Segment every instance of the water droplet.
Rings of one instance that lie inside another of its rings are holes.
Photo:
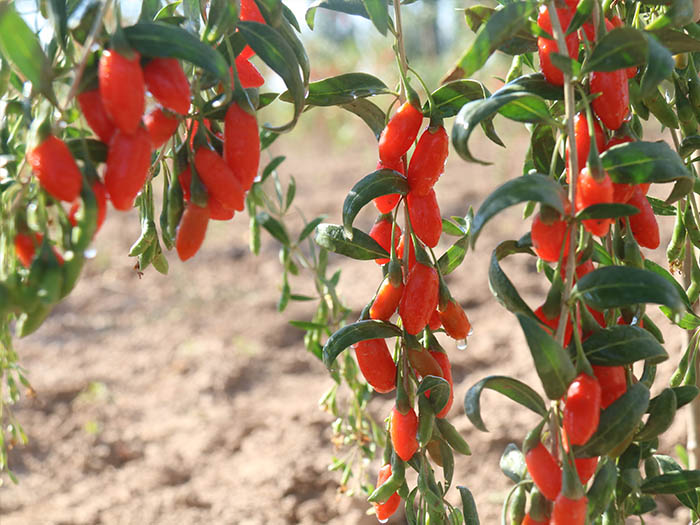
[[[634,316],[631,321],[630,324],[631,326],[635,326],[639,324],[639,318],[636,316]]]
[[[470,326],[470,327],[469,331],[467,335],[468,337],[472,335],[474,331],[473,329],[474,328]]]
[[[388,518],[386,518],[383,520],[378,518],[378,522],[383,524],[388,522]]]
[[[465,338],[463,339],[457,340],[456,343],[457,349],[461,350],[465,350],[467,347],[467,339]]]
[[[92,259],[96,257],[97,251],[95,248],[91,247],[84,251],[84,255],[86,259]]]

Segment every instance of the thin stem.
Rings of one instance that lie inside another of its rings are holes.
[[[396,35],[396,43],[399,56],[399,64],[401,71],[402,82],[400,99],[403,103],[406,95],[406,87],[403,83],[403,79],[407,73],[408,67],[405,48],[404,44],[402,27],[400,5],[400,0],[393,0],[394,11],[395,15]]]

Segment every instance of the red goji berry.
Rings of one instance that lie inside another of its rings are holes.
[[[259,70],[246,57],[239,55],[235,60],[236,72],[243,88],[258,88],[264,84],[265,80]],[[235,87],[235,79],[233,73],[233,69],[231,66],[230,71],[231,83],[232,87]]]
[[[437,309],[433,311],[429,320],[428,325],[431,331],[433,331],[437,330],[442,326],[442,322],[440,318],[439,312]]]
[[[396,511],[401,502],[401,498],[397,492],[394,492],[384,503],[373,503],[377,519],[383,522],[393,515]],[[376,486],[378,488],[386,482],[392,475],[391,464],[386,464],[380,468],[378,475]]]
[[[387,195],[380,196],[374,199],[374,204],[380,213],[390,213],[395,208],[401,197],[399,194],[389,194]],[[398,172],[403,175],[404,173],[404,166],[403,161],[400,157],[395,159],[384,162],[380,160],[377,165],[377,170],[386,169],[390,169]]]
[[[559,85],[563,85],[564,81],[563,73],[551,62],[551,53],[559,53],[557,42],[543,37],[538,37],[537,43],[540,62],[540,68],[547,81],[552,84]],[[552,26],[548,10],[546,6],[542,6],[539,12],[537,22],[539,26],[550,34],[553,34]],[[575,32],[566,37],[566,41],[567,51],[570,57],[575,59],[578,57],[579,39],[577,33]],[[565,8],[557,9],[557,13],[562,29],[566,30],[568,28],[573,16],[573,12]]]
[[[407,178],[411,192],[418,196],[425,196],[430,192],[444,170],[445,163],[449,152],[449,140],[443,125],[429,127],[423,132],[415,148],[408,167]]]
[[[229,108],[225,116],[224,133],[224,159],[240,183],[244,191],[249,191],[257,174],[260,157],[260,142],[256,117],[243,110],[239,105],[234,103]]]
[[[634,184],[617,183],[613,183],[613,187],[614,191],[613,196],[613,202],[620,203],[627,203],[632,196],[634,189]],[[630,137],[613,137],[605,146],[604,151],[616,145],[631,142],[634,140]]]
[[[536,520],[528,513],[527,513],[521,525],[549,525],[550,522],[548,518],[544,520]]]
[[[147,114],[144,118],[144,123],[148,132],[154,149],[158,149],[170,139],[177,129],[178,125],[178,119],[165,114],[162,109],[158,108]]]
[[[42,142],[28,153],[26,157],[38,179],[43,189],[55,198],[62,201],[71,202],[76,199],[82,186],[82,175],[67,145],[60,139],[50,133]]]
[[[210,214],[210,219],[224,221],[232,219],[235,213],[234,211],[225,207],[211,195],[209,194],[207,204]],[[183,193],[183,197],[186,202],[190,201],[191,170],[188,165],[178,176],[181,188]]]
[[[240,211],[244,209],[244,202],[245,196],[243,188],[223,158],[214,151],[204,147],[199,147],[195,154],[195,166],[199,175],[209,194],[225,207],[233,210]]]
[[[145,83],[143,74],[140,64],[140,55],[134,51],[131,59],[124,56],[113,50],[105,50],[100,59],[98,68],[99,90],[105,110],[114,124],[125,134],[133,134],[138,130],[145,106]]]
[[[396,112],[387,124],[380,136],[378,149],[381,162],[388,165],[396,162],[408,151],[415,140],[419,131],[423,118],[422,112],[407,100]]]
[[[99,89],[93,89],[82,93],[77,97],[81,112],[87,123],[102,142],[108,144],[116,128],[114,124],[108,115],[103,104]]]
[[[575,458],[575,466],[580,482],[585,485],[595,472],[599,459],[598,455],[594,457],[586,458]],[[568,454],[569,450],[569,442],[566,436],[566,430],[562,429],[563,440],[562,445],[565,453]]]
[[[595,376],[590,376],[585,373],[581,373],[569,385],[566,396],[566,402],[563,413],[563,427],[571,444],[578,445],[584,445],[597,429],[599,421],[601,405],[601,387]]]
[[[627,388],[626,373],[623,366],[599,366],[593,365],[593,371],[601,387],[601,408],[605,409],[626,392]]]
[[[570,237],[567,233],[567,223],[563,220],[555,220],[548,224],[543,221],[540,212],[534,217],[531,229],[531,236],[534,252],[542,259],[549,262],[558,262],[563,243],[564,245],[564,253],[568,253],[569,247]]]
[[[442,377],[443,373],[442,369],[438,363],[427,349],[420,347],[417,348],[407,347],[407,353],[409,362],[418,377],[425,377],[429,375],[438,377]]]
[[[399,286],[393,286],[388,275],[384,280],[370,308],[370,318],[373,319],[388,321],[395,312],[398,307],[403,292],[404,286],[401,282]]]
[[[450,392],[448,400],[444,408],[436,414],[436,417],[441,418],[446,417],[453,403],[454,395],[453,379],[451,369],[451,365],[448,357],[446,353],[435,351],[430,351],[430,355],[437,361],[442,371],[442,376],[449,384],[450,388]]]
[[[471,325],[462,307],[455,300],[450,300],[443,310],[438,309],[442,325],[449,336],[456,340],[460,340],[464,339],[468,336],[471,329]]]
[[[399,314],[402,320],[404,328],[410,335],[416,335],[425,327],[437,305],[438,299],[439,278],[436,269],[418,262],[409,273],[399,307]]]
[[[392,358],[384,339],[373,339],[358,342],[354,346],[357,361],[361,372],[367,382],[379,393],[386,393],[394,390],[396,379],[396,366]]]
[[[174,58],[153,58],[146,66],[143,71],[144,79],[147,87],[153,96],[160,104],[169,109],[182,115],[188,114],[190,104],[190,86],[186,76],[178,60]]]
[[[240,5],[239,19],[242,21],[250,21],[265,24],[265,20],[254,0],[241,0]],[[250,46],[246,45],[239,55],[245,58],[249,58],[256,54],[255,53]]]
[[[643,188],[638,185],[635,189],[632,197],[627,203],[640,209],[640,213],[629,216],[629,220],[632,232],[639,245],[651,249],[656,249],[660,243],[659,226],[651,206],[643,192]]]
[[[411,191],[407,195],[406,203],[413,231],[418,238],[426,245],[432,248],[438,244],[442,231],[442,219],[435,193],[432,189],[424,196],[420,196]]]
[[[579,112],[574,119],[574,140],[576,147],[578,171],[580,172],[586,165],[588,159],[590,148],[590,137],[588,128],[588,124],[585,112]],[[593,123],[596,146],[599,153],[605,150],[605,135],[597,119],[593,119]],[[567,144],[565,153],[567,182],[570,182],[569,155],[570,142],[567,138]]]
[[[392,221],[384,217],[380,216],[380,217],[370,230],[369,235],[374,240],[383,248],[388,252],[390,252],[392,235]],[[394,236],[394,245],[396,249],[398,247],[401,230],[397,223],[396,226]],[[382,265],[389,262],[389,258],[376,258],[375,263]]]
[[[418,424],[418,418],[413,408],[410,408],[406,414],[402,414],[397,407],[394,407],[391,415],[391,440],[395,451],[400,458],[405,461],[409,461],[418,449],[419,445],[417,438]]]
[[[208,208],[189,203],[186,207],[179,225],[177,229],[176,240],[176,249],[179,257],[183,262],[195,255],[200,248],[204,240],[210,216]]]
[[[590,90],[591,96],[599,93],[600,95],[592,101],[592,107],[595,113],[605,126],[611,130],[616,130],[620,128],[629,111],[629,93],[628,80],[624,69],[608,72],[592,72],[590,79]]]
[[[556,498],[553,508],[550,525],[584,525],[586,521],[587,499],[584,495],[580,499],[574,500],[568,498],[561,492]]]
[[[590,173],[589,168],[584,168],[579,174],[577,181],[577,190],[575,204],[576,211],[579,211],[591,205],[603,203],[612,203],[614,191],[613,184],[606,172],[601,180],[596,180]],[[585,229],[594,235],[601,237],[607,235],[612,219],[588,219],[582,221]]]
[[[560,492],[562,483],[562,471],[557,461],[546,447],[539,441],[535,447],[526,452],[525,459],[528,471],[538,489],[548,500],[554,500]]]
[[[30,267],[36,251],[36,237],[32,238],[32,236],[22,233],[16,233],[14,240],[14,245],[17,257],[24,267]]]
[[[534,312],[537,318],[544,324],[551,329],[551,333],[553,336],[558,327],[559,319],[560,315],[554,318],[550,318],[546,316],[543,310],[543,306],[539,306]],[[569,319],[566,326],[564,340],[564,346],[568,346],[569,343],[573,334],[573,325]],[[568,320],[568,314],[567,317]]]
[[[119,130],[115,133],[110,142],[105,177],[105,185],[113,205],[118,210],[125,211],[131,208],[136,197],[146,180],[150,164],[152,148],[150,138],[145,128],[139,127],[134,134],[126,134]]]

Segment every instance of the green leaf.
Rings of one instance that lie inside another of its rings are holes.
[[[527,470],[524,455],[514,443],[509,443],[506,447],[500,459],[499,466],[504,474],[515,483],[518,483],[526,478]]]
[[[375,240],[365,233],[357,229],[353,228],[352,233],[352,239],[348,238],[343,227],[339,225],[329,224],[321,224],[317,227],[316,242],[318,245],[331,251],[354,259],[363,260],[369,260],[379,258],[386,258],[390,256]]]
[[[481,82],[470,79],[462,79],[446,83],[436,90],[431,94],[434,103],[433,108],[433,115],[443,118],[448,118],[456,115],[463,106],[468,102],[489,97],[489,92]],[[429,109],[427,101],[423,108],[425,114]]]
[[[463,261],[465,257],[469,243],[470,235],[464,235],[457,240],[438,260],[438,266],[443,276],[448,274],[455,270]]]
[[[697,397],[700,392],[700,388],[694,385],[686,385],[684,386],[672,387],[671,389],[676,397],[677,403],[677,408],[680,408],[691,402],[691,401]],[[653,398],[650,402],[649,410],[651,411],[654,400]]]
[[[588,501],[589,501],[587,509],[588,521],[592,523],[600,516],[607,507],[614,495],[614,491],[617,481],[617,470],[614,461],[609,458],[602,458],[600,462],[602,465],[599,467],[592,484],[587,494]]]
[[[658,464],[660,470],[663,475],[676,472],[683,472],[682,468],[674,459],[669,456],[656,454],[652,457]],[[698,507],[699,501],[697,490],[693,489],[683,492],[676,492],[675,495],[682,504],[695,511]]]
[[[480,408],[480,398],[482,391],[486,388],[497,391],[502,394],[523,406],[544,417],[547,415],[547,409],[543,400],[537,392],[524,383],[516,379],[505,376],[490,376],[483,379],[470,388],[467,393],[464,400],[465,411],[467,416],[476,428],[484,432],[488,431],[481,417]]]
[[[428,390],[430,393],[428,400],[435,414],[439,413],[447,404],[449,400],[451,389],[450,384],[444,379],[440,377],[427,375],[420,383],[416,393],[417,396],[424,395]]]
[[[470,490],[463,486],[458,486],[457,488],[460,494],[464,520],[464,525],[480,525],[476,503]]]
[[[656,40],[653,36],[646,34],[648,49],[646,62],[647,66],[640,83],[640,95],[644,98],[652,94],[659,84],[665,79],[670,77],[674,68],[674,60],[671,52]]]
[[[43,94],[56,106],[58,104],[52,87],[53,73],[51,64],[42,49],[38,36],[33,32],[14,8],[14,2],[4,2],[0,7],[0,52],[3,56],[22,76],[32,83],[35,89]]]
[[[652,303],[665,305],[678,313],[684,309],[683,302],[675,287],[659,275],[651,271],[631,267],[615,266],[609,266],[597,269],[581,278],[576,284],[572,292],[572,298],[583,301],[594,309],[600,310],[625,306],[641,303]]]
[[[681,299],[686,306],[688,310],[692,310],[692,307],[684,289],[678,281],[664,268],[658,264],[646,258],[644,262],[645,269],[651,271],[664,278],[669,283],[673,285]],[[674,216],[675,214],[675,208],[674,210]]]
[[[653,197],[647,196],[647,199],[651,205],[655,215],[668,216],[672,216],[676,215],[676,210],[675,206],[668,204],[661,200]]]
[[[489,118],[509,103],[505,116],[524,122],[537,122],[551,120],[546,104],[539,96],[523,92],[515,92],[506,94],[495,94],[487,99],[472,101],[463,106],[457,115],[452,132],[452,142],[459,155],[465,160],[486,165],[491,164],[474,158],[468,148],[468,140],[476,125]]]
[[[143,56],[177,58],[187,61],[211,73],[224,82],[228,82],[229,76],[229,67],[224,58],[217,50],[199,40],[196,36],[177,26],[162,23],[140,22],[135,25],[124,28],[124,32],[130,45]]]
[[[632,433],[636,428],[647,409],[649,402],[649,389],[641,383],[637,383],[630,386],[622,396],[601,412],[598,428],[594,434],[584,446],[574,446],[575,457],[584,457],[603,456],[610,452]]]
[[[372,131],[378,141],[385,124],[385,113],[379,107],[369,100],[361,98],[338,106],[360,117],[368,126]]]
[[[534,73],[521,76],[513,80],[494,93],[494,97],[514,93],[527,93],[535,95],[547,100],[563,100],[564,96],[562,88],[546,81],[542,73]]]
[[[372,75],[364,73],[350,73],[328,78],[309,84],[306,105],[323,106],[331,106],[349,103],[359,98],[369,97],[381,94],[386,94],[391,92],[387,86],[379,79]],[[285,93],[280,96],[281,100],[289,101],[289,94]]]
[[[384,36],[386,36],[389,24],[389,18],[386,0],[362,0],[366,10],[367,11],[372,22],[380,33]]]
[[[300,243],[306,239],[327,216],[324,214],[314,219],[305,225],[300,234],[297,242]]]
[[[531,0],[510,3],[491,15],[487,22],[480,27],[472,44],[455,66],[460,72],[460,77],[469,77],[482,68],[493,52],[509,40],[517,33],[527,26],[529,16],[535,11],[537,4]]]
[[[77,159],[85,161],[88,159],[94,163],[103,163],[107,161],[108,151],[108,146],[104,143],[95,139],[78,138],[66,140],[66,144],[72,155]]]
[[[48,8],[49,18],[53,26],[54,31],[58,38],[59,44],[64,51],[66,50],[66,44],[68,32],[67,21],[67,11],[66,0],[50,0],[48,3]]]
[[[533,319],[537,319],[529,307],[523,300],[516,289],[501,268],[499,262],[503,258],[514,253],[525,253],[534,254],[528,246],[521,246],[515,241],[504,241],[493,251],[489,268],[489,285],[492,292],[498,301],[508,310],[514,313],[521,313],[529,316]]]
[[[639,214],[639,209],[632,205],[616,203],[601,203],[589,206],[576,214],[576,219],[579,220],[595,219],[616,218]]]
[[[491,17],[496,10],[494,8],[482,5],[474,5],[476,6],[465,8],[465,18],[468,26],[475,34],[481,26]]]
[[[560,399],[566,392],[567,388],[576,375],[576,370],[568,354],[559,344],[538,322],[527,316],[520,314],[516,314],[523,330],[538,374],[542,382],[546,395],[553,400]]]
[[[641,486],[642,492],[648,494],[677,494],[697,489],[700,485],[700,470],[680,470],[682,471],[671,472],[657,476],[644,480]]]
[[[618,325],[593,332],[583,343],[583,350],[592,365],[613,366],[627,365],[642,360],[646,360],[650,363],[656,364],[668,359],[668,354],[655,338],[647,331],[636,326]]]
[[[602,37],[598,42],[583,67],[582,73],[594,71],[613,71],[633,66],[637,66],[646,63],[648,48],[646,36],[642,31],[629,27],[614,28]]]
[[[655,31],[652,33],[661,44],[668,49],[670,53],[675,54],[690,52],[700,52],[700,39],[697,39],[681,31],[667,28],[659,31]]]
[[[566,31],[567,36],[578,30],[590,17],[595,3],[594,0],[581,0],[577,6],[573,17]]]
[[[560,213],[564,213],[563,202],[565,196],[561,185],[549,177],[539,174],[534,174],[518,177],[507,182],[498,188],[486,198],[475,215],[472,227],[472,236],[471,245],[475,245],[476,240],[485,224],[492,218],[503,210],[518,203],[530,201],[540,202],[557,209]]]
[[[407,180],[404,176],[397,172],[387,169],[382,169],[369,174],[355,184],[346,197],[343,206],[343,223],[347,237],[352,239],[352,225],[355,217],[363,207],[377,197],[389,194],[395,194],[406,195],[409,189]]]
[[[392,324],[381,321],[373,320],[363,320],[343,327],[336,331],[328,340],[323,348],[323,359],[324,363],[327,367],[331,366],[339,354],[348,347],[358,342],[371,339],[381,339],[400,336],[402,332],[399,328]]]
[[[276,127],[267,126],[267,128],[277,132],[287,131],[293,127],[302,111],[304,106],[305,91],[304,82],[302,78],[298,58],[288,42],[278,31],[268,25],[255,22],[238,22],[238,28],[248,44],[263,61],[269,67],[282,78],[292,97],[294,106],[294,115],[291,121],[284,125]]]
[[[636,435],[634,439],[637,441],[645,441],[655,438],[670,428],[677,410],[677,399],[673,389],[667,388],[652,400],[654,403],[650,401],[649,410],[650,415],[644,426]]]
[[[609,175],[613,182],[637,184],[646,182],[663,183],[691,177],[681,157],[664,142],[649,142],[639,141],[616,145],[602,153],[600,157],[604,168]]]
[[[256,218],[259,223],[263,227],[277,240],[281,243],[286,246],[290,245],[290,240],[285,228],[279,221],[271,216],[266,212],[257,213]]]
[[[361,16],[369,19],[370,17],[362,0],[317,0],[308,7],[306,12],[305,19],[310,29],[314,30],[314,21],[317,8],[323,8],[347,14]]]
[[[700,135],[693,135],[684,138],[679,149],[679,152],[682,157],[688,157],[694,152],[700,150]]]

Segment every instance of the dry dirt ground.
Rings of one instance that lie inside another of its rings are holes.
[[[282,315],[275,310],[280,281],[276,242],[266,237],[259,258],[248,253],[247,217],[212,225],[201,253],[183,265],[170,253],[171,273],[165,278],[149,268],[140,280],[126,252],[138,233],[138,217],[111,212],[95,246],[98,253],[73,294],[59,306],[38,333],[16,344],[37,395],[22,401],[15,411],[29,435],[29,445],[13,450],[10,463],[21,483],[0,488],[0,521],[1,525],[192,524],[376,524],[363,499],[338,494],[339,474],[326,470],[335,451],[330,441],[331,416],[318,409],[317,400],[332,383],[323,365],[303,349],[302,333],[287,323],[309,315],[309,307],[293,305]],[[473,456],[458,460],[455,481],[471,488],[477,500],[483,525],[498,523],[501,502],[511,484],[498,468],[499,457],[508,442],[520,443],[537,418],[491,391],[484,394],[482,402],[488,434],[477,431],[464,415],[461,400],[469,387],[488,374],[507,374],[538,385],[522,335],[514,318],[497,304],[487,286],[488,255],[499,239],[520,237],[529,228],[515,208],[487,227],[476,249],[450,278],[451,289],[467,310],[475,329],[466,352],[445,341],[452,358],[456,393],[450,419],[472,446]],[[289,157],[280,172],[283,178],[294,174],[298,183],[298,204],[306,214],[327,213],[331,222],[338,222],[343,196],[356,180],[373,169],[376,152],[372,139],[363,131],[351,145],[340,148],[321,141],[305,145],[283,138],[272,149]],[[507,137],[508,153],[476,138],[472,150],[499,162],[487,168],[452,159],[437,189],[443,216],[464,215],[469,204],[476,207],[492,189],[518,172],[525,145],[520,136]],[[333,257],[332,264],[342,266],[341,293],[357,315],[381,279],[375,263],[355,263]],[[533,308],[543,301],[545,279],[536,273],[532,259],[521,255],[503,264]],[[683,513],[670,502],[661,504],[664,513],[646,523],[683,523]],[[373,415],[382,420],[391,408],[392,398],[378,395],[371,403]],[[684,421],[681,417],[663,447],[685,439]],[[300,293],[311,291],[308,280],[296,277],[291,286]],[[677,361],[679,334],[669,337],[673,363]],[[374,212],[366,210],[358,220],[360,226],[370,227]],[[669,377],[672,363],[660,367],[660,376]],[[369,465],[371,482],[375,479],[378,462]],[[391,523],[405,522],[399,514]]]

